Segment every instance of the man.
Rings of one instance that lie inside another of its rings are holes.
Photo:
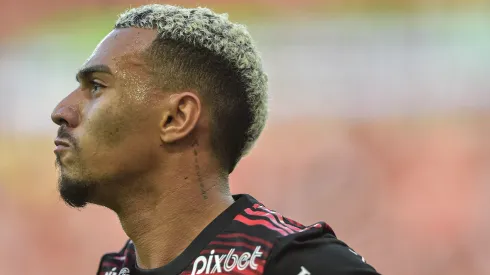
[[[53,112],[52,119],[59,127],[55,152],[59,169],[59,191],[66,203],[74,207],[83,207],[88,203],[102,205],[116,212],[126,233],[130,239],[119,253],[108,254],[103,257],[97,275],[137,274],[159,275],[169,274],[378,274],[358,254],[336,238],[331,228],[324,223],[304,226],[271,210],[247,195],[231,196],[228,186],[228,176],[257,139],[265,124],[267,109],[267,78],[262,69],[260,58],[246,29],[205,8],[188,9],[167,5],[147,5],[122,13],[114,29],[101,42],[77,74],[79,87],[60,102]]]

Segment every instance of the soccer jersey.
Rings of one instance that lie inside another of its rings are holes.
[[[363,258],[336,237],[332,229],[325,222],[319,222],[309,226],[305,226],[298,222],[287,218],[276,212],[267,208],[249,195],[236,195],[234,203],[209,224],[179,256],[165,266],[150,270],[142,270],[137,265],[134,245],[130,239],[120,252],[107,254],[102,257],[97,275],[171,275],[184,274],[188,275],[207,274],[301,275],[374,275],[378,274]]]

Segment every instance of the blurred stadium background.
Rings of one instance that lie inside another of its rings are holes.
[[[338,234],[384,274],[407,275],[490,275],[490,183],[490,1],[480,0],[257,0],[225,1],[166,1],[186,6],[207,6],[230,14],[230,18],[246,24],[257,41],[270,77],[271,117],[268,126],[254,151],[243,161],[232,177],[232,191],[251,193],[269,206],[305,223],[326,220]],[[48,117],[55,104],[76,86],[74,74],[98,42],[111,28],[117,14],[130,6],[149,3],[145,1],[108,0],[2,0],[0,29],[0,274],[75,275],[95,274],[99,258],[104,252],[119,250],[126,239],[115,215],[107,210],[92,206],[83,211],[69,209],[58,199],[52,140],[57,130]]]

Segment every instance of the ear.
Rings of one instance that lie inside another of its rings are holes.
[[[184,138],[195,128],[200,117],[201,111],[201,104],[200,100],[195,93],[189,92],[183,92],[170,95],[165,105],[165,110],[163,114],[162,120],[160,123],[160,134],[161,140],[165,143],[172,143]]]

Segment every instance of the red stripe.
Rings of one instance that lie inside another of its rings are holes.
[[[277,221],[275,216],[270,213],[263,211],[255,211],[249,208],[245,209],[245,213],[246,213],[253,216],[265,217],[269,219],[273,224],[289,233],[294,233],[294,231],[293,230]]]
[[[282,224],[287,227],[296,232],[301,232],[303,229],[290,224],[287,224],[284,220],[284,216],[281,215],[281,214],[274,211],[266,208],[263,206],[259,206],[258,209],[260,209],[263,211],[270,213],[277,218],[280,222]]]
[[[285,231],[280,228],[278,228],[274,226],[269,222],[264,220],[253,220],[249,219],[242,215],[237,215],[234,220],[235,220],[249,226],[255,226],[260,225],[266,227],[279,233],[284,236],[288,235]]]
[[[216,237],[221,238],[242,238],[247,239],[253,242],[264,244],[264,245],[270,247],[268,248],[272,248],[273,244],[272,243],[260,238],[247,235],[248,234],[240,233],[232,233],[228,234],[221,234]]]
[[[102,267],[119,267],[120,264],[109,262],[103,262],[102,265]]]
[[[261,204],[255,203],[252,208],[259,209],[261,209],[270,213],[274,214],[279,217],[283,221],[285,220],[292,224],[288,224],[284,222],[285,225],[292,226],[296,227],[297,230],[302,230],[303,227],[305,227],[304,225],[298,222],[285,217],[279,213],[268,208]]]
[[[298,227],[299,228],[303,228],[306,227],[302,224],[294,220],[288,218],[284,218],[285,220],[294,225]]]
[[[266,208],[260,208],[264,211],[268,212],[272,214],[276,217],[277,217],[280,222],[284,225],[296,232],[301,232],[302,230],[302,229],[292,225],[285,223],[284,218],[281,214],[278,213],[273,211]]]
[[[261,274],[261,271],[260,274],[258,270],[248,269],[248,268],[243,270],[239,270],[235,268],[232,272],[232,274],[246,275],[250,275]]]
[[[256,262],[257,266],[258,266],[256,271],[258,271],[260,275],[261,274],[263,273],[265,264],[266,264],[266,260],[264,259],[258,259]]]

